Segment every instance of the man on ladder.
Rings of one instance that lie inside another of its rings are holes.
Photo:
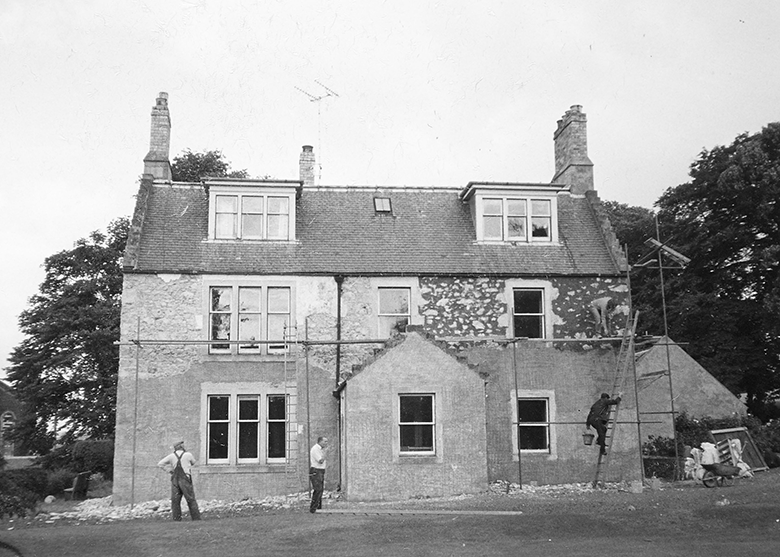
[[[592,406],[586,421],[586,427],[589,429],[592,425],[597,433],[597,443],[600,447],[601,455],[606,455],[606,437],[607,427],[611,409],[610,406],[619,404],[621,400],[620,395],[613,400],[608,393],[602,393],[600,398]]]

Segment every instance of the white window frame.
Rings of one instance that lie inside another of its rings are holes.
[[[288,440],[297,427],[296,419],[293,413],[294,404],[291,402],[296,395],[294,389],[281,390],[262,383],[249,384],[245,383],[206,383],[201,386],[202,424],[203,437],[201,445],[201,461],[207,466],[246,466],[282,464],[295,457],[294,448],[290,446]],[[246,400],[250,399],[257,400],[258,405],[257,428],[257,457],[247,458],[238,458],[239,442],[239,403],[242,399]],[[209,458],[210,431],[211,423],[217,423],[209,419],[210,399],[218,396],[228,397],[228,418],[219,422],[228,424],[227,439],[227,458]],[[271,397],[284,397],[285,414],[284,457],[269,457],[269,423],[277,423],[281,420],[269,420],[269,401]]]
[[[409,456],[435,456],[437,453],[437,416],[436,393],[432,392],[410,392],[408,393],[397,393],[397,445],[396,449],[400,457]],[[432,421],[428,422],[402,422],[401,417],[401,401],[403,397],[430,397],[431,401],[431,411]],[[402,450],[401,439],[402,439],[401,430],[403,426],[427,426],[431,428],[432,447],[431,450],[406,451]]]
[[[296,193],[288,188],[264,186],[244,187],[211,185],[209,189],[209,239],[215,241],[271,241],[286,242],[295,241]],[[230,236],[217,236],[217,203],[218,197],[234,197],[236,201],[236,212],[230,212],[234,215],[233,232]],[[262,230],[260,235],[250,235],[244,232],[244,214],[262,215]],[[278,237],[269,235],[269,216],[278,216],[287,215],[287,224],[285,234]],[[244,197],[263,198],[262,212],[246,212],[244,208]],[[270,212],[268,200],[272,198],[284,198],[287,202],[288,213]]]
[[[558,242],[557,223],[557,195],[510,194],[503,192],[484,192],[475,196],[476,229],[477,241],[486,243],[535,244],[550,245]],[[501,237],[487,237],[485,229],[485,216],[501,217],[502,222]],[[525,237],[510,237],[509,217],[524,219]],[[533,237],[533,221],[540,218],[548,219],[549,235],[545,237]],[[521,201],[525,203],[525,215],[514,214],[510,215],[510,201]],[[536,214],[533,210],[534,202],[545,201],[549,207],[549,215]],[[500,213],[485,215],[486,207],[488,201],[499,201],[501,208]]]
[[[371,285],[374,292],[374,299],[376,304],[374,313],[375,319],[373,327],[377,338],[383,338],[382,333],[381,318],[389,316],[389,314],[380,314],[380,297],[379,290],[385,288],[409,289],[409,306],[408,325],[417,325],[421,323],[421,318],[419,315],[419,309],[421,305],[419,282],[418,278],[412,277],[383,277],[381,278],[374,278]]]
[[[388,336],[383,331],[384,328],[382,324],[383,318],[396,318],[396,320],[403,318],[406,318],[407,324],[411,324],[412,306],[412,291],[411,287],[405,286],[377,286],[377,320],[378,334],[377,338],[385,338]],[[407,313],[382,313],[382,291],[387,291],[390,290],[404,290],[407,294],[407,303],[408,309]]]
[[[288,316],[287,325],[290,329],[295,326],[295,285],[287,281],[275,280],[264,281],[232,280],[222,280],[218,278],[207,278],[204,285],[205,310],[204,312],[206,340],[210,342],[207,349],[208,353],[214,355],[262,355],[285,354],[284,344],[269,344],[265,342],[254,343],[248,339],[245,344],[233,342],[240,340],[241,322],[241,315],[258,315],[260,332],[258,341],[285,340],[281,338],[268,338],[269,323],[273,316],[284,315]],[[230,315],[229,328],[229,337],[225,347],[217,347],[221,341],[212,339],[212,316],[220,314]],[[241,311],[239,295],[242,289],[260,289],[260,311]],[[222,288],[231,291],[231,304],[230,311],[220,311],[212,309],[212,291],[217,288]],[[284,289],[288,291],[288,312],[282,312],[269,307],[269,290]]]
[[[557,412],[555,396],[555,391],[549,390],[534,390],[524,389],[516,390],[510,391],[510,398],[509,402],[512,422],[512,451],[514,460],[518,460],[518,431],[520,427],[546,427],[548,445],[548,449],[521,449],[522,455],[545,455],[552,459],[557,459],[557,431],[554,423],[556,418]],[[547,400],[547,422],[531,422],[524,424],[518,424],[518,407],[521,400]]]
[[[549,281],[518,279],[511,279],[506,281],[505,286],[505,298],[507,305],[508,317],[507,338],[516,338],[514,319],[515,314],[514,307],[514,290],[540,290],[542,293],[543,319],[543,327],[542,325],[543,334],[542,339],[553,339],[553,327],[555,318],[552,311],[552,302],[553,298],[557,292]]]

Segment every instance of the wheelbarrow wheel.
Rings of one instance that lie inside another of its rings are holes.
[[[721,477],[717,476],[711,471],[706,471],[702,478],[702,483],[708,488],[713,488],[717,486]]]

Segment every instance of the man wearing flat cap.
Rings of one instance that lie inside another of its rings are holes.
[[[181,521],[182,517],[181,506],[182,495],[188,504],[191,520],[201,520],[200,514],[193,487],[191,473],[192,467],[196,462],[192,454],[185,449],[183,441],[177,441],[173,446],[173,452],[159,461],[157,466],[171,474],[171,505],[172,517],[174,521]]]

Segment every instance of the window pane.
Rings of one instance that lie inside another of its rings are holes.
[[[502,230],[503,222],[502,217],[486,217],[483,218],[483,234],[486,239],[503,239],[503,234]]]
[[[239,320],[239,336],[238,340],[248,340],[246,341],[257,340],[260,338],[260,314],[242,314]]]
[[[236,216],[232,214],[216,214],[216,221],[215,238],[236,238]]]
[[[243,287],[239,289],[239,312],[260,312],[261,296],[262,290],[259,288]]]
[[[526,221],[525,217],[508,217],[508,238],[525,238],[526,236],[525,226]]]
[[[531,200],[532,214],[534,216],[551,216],[551,202],[548,200]]]
[[[547,422],[547,401],[540,399],[538,400],[518,400],[518,414],[520,422]]]
[[[526,216],[526,201],[524,200],[508,199],[507,202],[508,216]]]
[[[410,289],[406,288],[379,288],[379,313],[383,315],[409,315],[409,309],[410,305],[409,301],[410,293]]]
[[[262,238],[263,224],[263,215],[248,215],[244,214],[242,222],[242,238],[257,239]]]
[[[211,311],[229,312],[231,308],[232,288],[220,287],[211,288]]]
[[[226,396],[213,396],[209,398],[209,421],[228,420],[229,398]]]
[[[216,198],[216,211],[219,213],[237,213],[237,196],[231,196],[217,195]]]
[[[268,214],[268,238],[273,239],[288,239],[288,223],[289,217],[286,215],[274,215]]]
[[[257,196],[244,196],[242,199],[242,207],[244,213],[263,213],[263,209],[264,201],[263,197]]]
[[[289,197],[268,197],[268,214],[289,214]]]
[[[230,340],[230,314],[212,314],[211,319],[211,331],[210,340]],[[219,345],[219,347],[227,347],[227,345]],[[217,344],[212,346],[217,347]]]
[[[253,420],[257,421],[259,418],[259,402],[257,398],[239,398],[239,420]]]
[[[542,304],[542,290],[534,290],[514,289],[514,312],[517,314],[539,314],[543,313]]]
[[[285,420],[285,415],[286,411],[285,404],[285,396],[275,396],[268,396],[268,416],[269,420]]]
[[[496,215],[500,216],[503,214],[502,207],[502,199],[483,199],[483,215]]]
[[[290,310],[290,289],[286,287],[268,287],[268,311],[274,313],[284,313],[288,314]]]
[[[546,217],[542,218],[534,217],[532,220],[532,237],[537,238],[550,238],[550,219]]]
[[[238,426],[238,458],[258,458],[259,436],[259,422],[241,422]]]
[[[401,422],[427,422],[429,423],[433,421],[433,397],[430,395],[404,395],[400,397],[400,418]]]
[[[209,423],[208,459],[228,459],[228,423]]]
[[[542,324],[542,318],[539,316],[524,316],[516,315],[514,318],[514,337],[539,338],[544,338]]]
[[[524,426],[519,427],[520,445],[521,450],[548,450],[547,427],[543,426]]]
[[[418,451],[433,451],[433,426],[429,425],[413,425],[411,426],[401,426],[400,431],[400,448],[401,452]]]
[[[268,458],[285,458],[286,454],[285,445],[285,423],[281,422],[269,422],[268,427]]]

